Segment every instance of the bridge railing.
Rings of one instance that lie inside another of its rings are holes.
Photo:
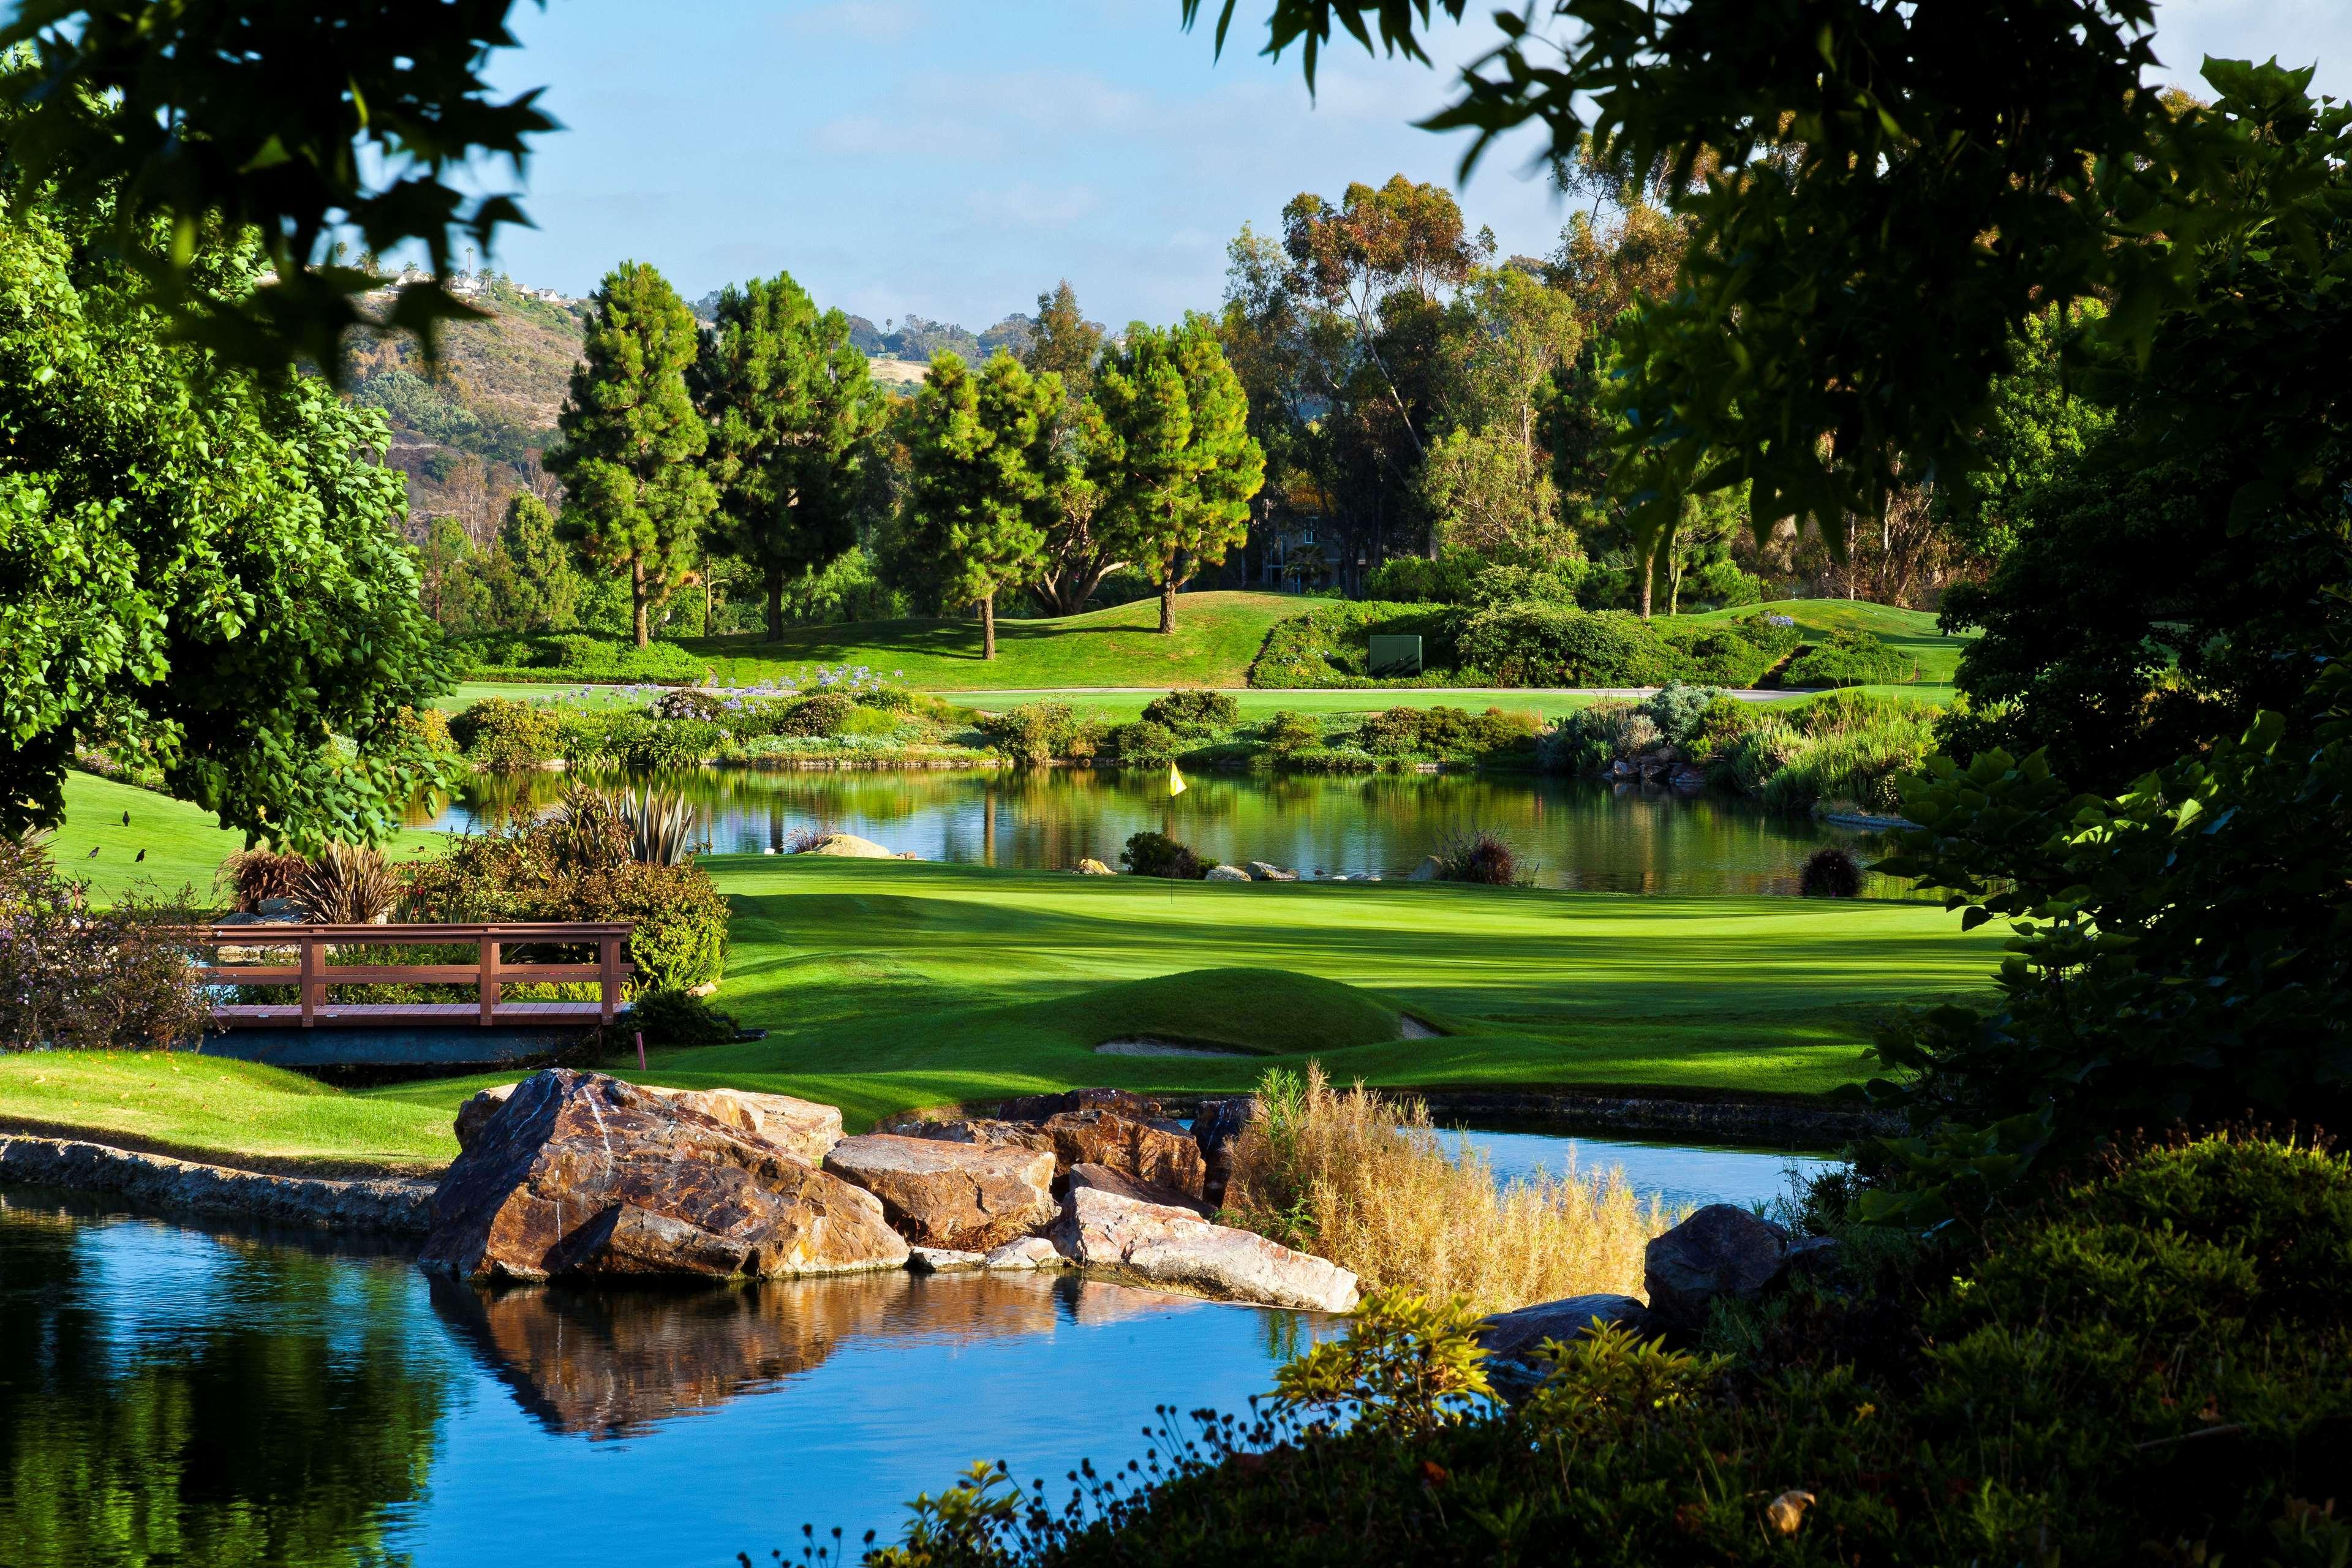
[[[471,984],[477,992],[470,1020],[483,1027],[523,1018],[612,1022],[622,1005],[624,985],[634,971],[623,956],[633,928],[629,923],[517,922],[455,924],[238,924],[184,927],[180,934],[194,948],[212,950],[214,963],[198,964],[199,980],[210,985],[296,985],[300,1026],[362,1024],[401,1018],[456,1023],[468,1016],[466,1005],[336,1004],[328,995],[331,986],[367,984]],[[471,963],[394,963],[328,962],[336,947],[475,946],[478,957]],[[596,982],[600,995],[594,1004],[509,1004],[501,995],[507,984]],[[593,963],[509,962],[501,951],[509,945],[593,946],[598,955]],[[213,1009],[219,1023],[268,1021],[290,1007],[222,1003]],[[221,949],[241,950],[237,962],[221,963]],[[296,962],[284,962],[290,948]]]

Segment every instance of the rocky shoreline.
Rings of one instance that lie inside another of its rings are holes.
[[[431,1229],[435,1182],[391,1178],[345,1180],[254,1172],[122,1149],[84,1141],[0,1133],[0,1182],[113,1194],[167,1212],[209,1216],[247,1218],[281,1226],[422,1237]]]

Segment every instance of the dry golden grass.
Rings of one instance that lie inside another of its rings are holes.
[[[1441,1300],[1458,1296],[1484,1313],[1599,1290],[1641,1295],[1645,1244],[1682,1216],[1635,1198],[1620,1169],[1497,1184],[1485,1156],[1464,1142],[1449,1148],[1421,1100],[1333,1089],[1319,1065],[1310,1062],[1305,1079],[1270,1072],[1258,1091],[1259,1114],[1237,1141],[1225,1203],[1230,1220],[1354,1270],[1367,1289],[1401,1287]]]

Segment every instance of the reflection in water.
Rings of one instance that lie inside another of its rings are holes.
[[[1487,827],[1507,835],[1541,885],[1611,891],[1697,894],[1794,892],[1801,861],[1823,842],[1847,842],[1865,861],[1881,852],[1878,838],[1762,810],[1721,795],[1689,797],[1597,783],[1506,775],[1199,775],[1179,800],[1167,799],[1164,776],[1062,769],[1003,772],[827,772],[710,768],[635,776],[588,773],[596,783],[648,783],[695,801],[714,851],[781,853],[794,828],[823,826],[856,834],[921,859],[1064,870],[1086,856],[1115,863],[1129,835],[1146,828],[1171,833],[1221,860],[1263,859],[1312,872],[1404,874],[1453,835]],[[414,812],[413,820],[455,829],[550,804],[566,785],[562,773],[473,777],[457,804]],[[1872,878],[1865,892],[1886,897],[1896,886]]]
[[[1005,1459],[1021,1477],[1059,1476],[1087,1458],[1107,1466],[1137,1455],[1157,1404],[1241,1411],[1320,1321],[1065,1279],[878,1274],[749,1287],[604,1292],[531,1288],[491,1295],[425,1277],[408,1258],[330,1249],[313,1240],[134,1219],[90,1199],[0,1188],[0,1565],[33,1568],[165,1563],[185,1565],[726,1562],[796,1542],[802,1522],[894,1537],[916,1492],[940,1489],[976,1458]]]
[[[0,1502],[0,1561],[14,1568],[146,1563],[311,1564],[383,1562],[404,1511],[417,1502],[437,1456],[453,1384],[450,1360],[411,1345],[412,1266],[404,1259],[356,1258],[153,1224],[90,1225],[87,1201],[20,1190],[0,1194],[0,1463],[9,1480]]]

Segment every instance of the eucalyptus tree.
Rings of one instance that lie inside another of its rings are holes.
[[[608,274],[591,300],[592,314],[559,423],[560,444],[547,452],[544,462],[567,486],[563,520],[591,562],[627,574],[635,644],[649,646],[651,612],[666,602],[690,568],[702,527],[717,504],[716,488],[698,462],[709,445],[709,433],[688,392],[685,374],[697,359],[698,330],[691,311],[652,266],[628,260]]]
[[[821,312],[789,273],[723,289],[717,303],[715,329],[706,336],[691,375],[692,391],[712,435],[705,464],[717,484],[716,547],[750,563],[762,584],[768,640],[782,637],[787,583],[822,572],[855,546],[874,490],[866,474],[887,412],[887,397],[870,377],[866,356],[852,343],[849,319],[837,309]]]

